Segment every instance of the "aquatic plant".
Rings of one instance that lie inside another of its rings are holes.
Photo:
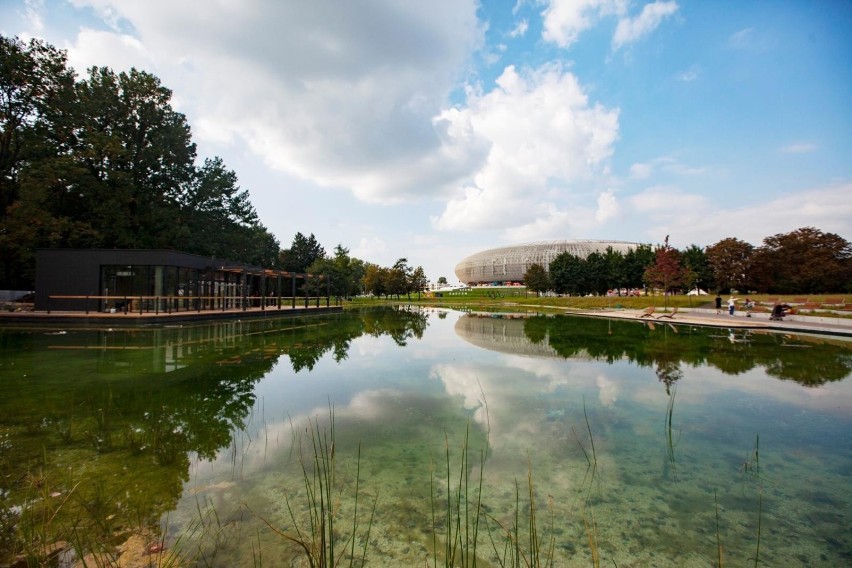
[[[360,552],[360,558],[356,556],[356,545],[359,527],[360,470],[361,452],[359,443],[358,448],[351,533],[347,535],[336,525],[341,509],[340,495],[344,489],[337,479],[333,407],[329,405],[329,425],[327,429],[321,427],[318,418],[308,420],[306,432],[309,436],[307,444],[302,436],[298,436],[298,463],[301,470],[305,503],[308,513],[307,521],[296,513],[293,500],[285,491],[285,504],[292,527],[288,530],[278,528],[261,515],[255,515],[276,534],[291,542],[301,551],[312,568],[326,568],[340,565],[347,548],[349,552],[349,566],[365,563],[378,497],[374,498],[370,516],[362,535],[363,547]]]
[[[676,462],[674,449],[676,444],[674,440],[672,423],[673,419],[673,414],[676,392],[677,389],[675,384],[671,389],[667,406],[665,421],[666,447],[668,460],[673,476],[676,477]]]

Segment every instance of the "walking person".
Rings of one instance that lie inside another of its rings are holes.
[[[722,300],[721,296],[717,293],[715,300],[716,315],[720,315],[722,310]]]
[[[728,301],[728,308],[729,316],[734,316],[735,308],[735,298],[731,297],[730,297]]]

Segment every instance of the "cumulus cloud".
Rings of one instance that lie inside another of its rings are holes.
[[[441,113],[472,53],[483,41],[482,24],[477,20],[475,0],[440,0],[428,3],[345,3],[323,0],[308,3],[262,2],[247,4],[227,2],[213,3],[201,10],[191,3],[157,0],[141,3],[130,0],[75,0],[76,6],[93,8],[118,28],[129,29],[146,49],[174,66],[155,69],[166,84],[194,102],[192,121],[200,141],[247,146],[273,167],[323,185],[350,188],[362,200],[383,202],[439,194],[459,185],[485,156],[484,150],[475,143],[447,145],[446,124],[432,120]],[[74,50],[80,58],[96,57],[81,42]],[[114,44],[122,34],[115,30]]]
[[[599,222],[603,222],[617,217],[620,212],[620,207],[617,199],[611,189],[603,192],[598,196],[597,205],[597,210],[595,214],[595,219]]]
[[[544,40],[554,43],[560,47],[567,48],[577,42],[582,32],[592,27],[600,20],[613,15],[619,19],[612,41],[613,50],[617,50],[646,36],[655,30],[664,20],[677,12],[680,6],[674,1],[658,1],[644,5],[639,15],[632,17],[627,16],[627,0],[550,0],[542,14],[543,20],[542,36]]]
[[[848,240],[852,235],[852,202],[847,198],[852,192],[852,182],[824,187],[814,188],[783,195],[758,203],[743,203],[717,202],[705,197],[684,192],[676,188],[666,187],[650,188],[630,198],[630,204],[652,222],[647,236],[660,240],[667,234],[672,234],[673,245],[681,247],[694,243],[712,244],[726,237],[735,237],[754,244],[760,244],[765,237],[780,233],[786,233],[805,226],[817,227],[821,230],[838,234]]]
[[[645,179],[649,177],[652,173],[654,168],[652,164],[648,163],[636,163],[630,166],[630,177],[634,179]]]
[[[542,37],[546,40],[554,43],[563,48],[569,47],[578,40],[581,33],[592,26],[601,18],[612,15],[621,16],[626,13],[626,0],[550,0],[547,7],[543,12],[543,26]]]
[[[156,67],[153,59],[142,42],[130,35],[87,28],[81,28],[74,44],[64,46],[68,51],[69,63],[80,77],[85,76],[88,68],[94,66],[107,66],[117,72],[128,71],[133,67],[151,72]]]
[[[509,36],[514,38],[519,37],[523,37],[526,33],[528,29],[529,23],[528,25],[528,20],[524,19],[525,20],[521,20],[511,32],[509,32]]]
[[[362,237],[359,241],[358,245],[350,252],[355,258],[367,258],[371,259],[384,257],[389,250],[385,241],[378,237],[372,236],[374,237]]]
[[[518,226],[560,216],[552,199],[569,195],[570,184],[599,173],[604,163],[611,155],[618,136],[618,109],[611,110],[590,102],[575,76],[558,65],[547,65],[539,69],[520,72],[512,66],[507,67],[497,81],[497,87],[488,93],[470,92],[465,107],[449,111],[441,117],[452,125],[449,131],[463,133],[466,138],[479,140],[487,144],[488,152],[485,164],[473,176],[472,182],[449,201],[442,215],[433,221],[437,229],[469,230]]]
[[[644,6],[640,14],[632,18],[623,18],[619,20],[612,42],[613,49],[617,50],[627,44],[632,43],[644,37],[657,28],[664,19],[671,16],[677,12],[679,7],[675,1],[657,1]]]

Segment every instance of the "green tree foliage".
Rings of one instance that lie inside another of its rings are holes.
[[[805,227],[785,234],[779,234],[765,238],[763,246],[755,251],[752,264],[753,278],[755,286],[768,292],[805,293],[835,293],[852,291],[852,244],[834,233],[825,233],[812,227]]]
[[[699,287],[705,290],[715,289],[715,282],[712,270],[708,261],[706,251],[697,245],[693,244],[680,253],[684,267],[688,272],[688,281],[685,286],[690,289],[695,287]]]
[[[588,255],[585,261],[588,287],[590,292],[599,295],[605,295],[609,289],[613,287],[613,279],[610,274],[610,268],[607,257],[599,252],[595,252]]]
[[[647,267],[653,263],[655,259],[655,253],[650,245],[639,245],[636,250],[631,249],[625,254],[624,261],[624,277],[627,287],[632,288],[641,288],[644,283],[644,278]]]
[[[265,267],[272,267],[278,264],[279,245],[276,239],[261,227],[258,216],[250,201],[248,192],[239,187],[236,173],[226,168],[222,160],[218,157],[211,159],[206,159],[201,167],[197,168],[187,188],[179,198],[180,231],[177,236],[181,250],[189,250],[197,254],[222,258],[237,259]]]
[[[587,293],[588,287],[584,260],[566,251],[559,254],[550,263],[549,268],[550,282],[554,291],[559,294],[581,295]]]
[[[366,268],[365,262],[349,256],[349,250],[338,244],[335,248],[333,257],[325,257],[316,261],[308,268],[307,272],[313,274],[330,278],[330,294],[336,297],[347,299],[362,292],[362,283]]]
[[[410,287],[409,285],[410,292],[416,292],[419,300],[420,298],[420,294],[428,288],[429,281],[422,266],[418,266],[411,272],[410,281]]]
[[[387,289],[388,269],[372,263],[366,263],[363,279],[363,284],[365,291],[377,297],[381,297],[387,293]]]
[[[749,282],[749,273],[754,251],[753,245],[734,238],[726,238],[707,248],[707,261],[712,271],[715,282],[720,291],[726,291],[732,288],[738,289],[747,287]]]
[[[309,237],[305,237],[301,232],[297,232],[294,237],[291,247],[280,252],[280,265],[283,270],[299,273],[305,273],[310,266],[316,261],[325,257],[326,253],[324,248],[317,241],[313,233]]]
[[[541,294],[551,289],[551,284],[549,275],[546,269],[540,264],[535,263],[529,266],[524,276],[524,282],[527,288],[540,296]]]
[[[38,246],[61,244],[67,234],[75,231],[78,224],[73,220],[56,216],[45,210],[42,204],[54,191],[64,192],[66,188],[61,182],[62,164],[27,175],[32,164],[38,164],[44,156],[51,157],[68,148],[53,149],[51,139],[68,139],[68,128],[62,118],[74,99],[74,74],[67,66],[65,53],[41,41],[33,40],[26,44],[17,39],[0,36],[0,271],[0,287],[19,288],[31,287],[34,276],[34,249]],[[21,176],[29,178],[29,187],[34,188],[25,200],[21,200]]]
[[[386,295],[395,295],[398,300],[402,294],[408,295],[412,291],[410,285],[411,280],[412,268],[408,266],[406,258],[399,258],[396,262],[389,270],[386,277]]]
[[[437,281],[437,284],[440,286],[446,286],[448,283],[448,281],[446,277],[444,276],[440,276]]]
[[[33,286],[34,249],[42,247],[166,248],[271,266],[277,261],[278,242],[262,225],[248,200],[248,194],[236,185],[236,176],[217,159],[205,161],[203,166],[195,167],[196,151],[186,117],[170,108],[171,93],[155,76],[135,69],[117,74],[107,68],[91,68],[86,78],[76,82],[63,52],[39,41],[24,42],[0,36],[0,270],[0,287],[20,288]]]

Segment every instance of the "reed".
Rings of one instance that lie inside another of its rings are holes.
[[[716,540],[717,548],[717,567],[722,568],[723,564],[722,557],[722,548],[720,536],[719,521],[719,515],[718,500],[716,491],[714,488],[715,519]]]
[[[507,526],[492,515],[483,513],[494,558],[494,563],[504,568],[526,568],[548,566],[553,566],[555,551],[555,533],[553,529],[554,518],[552,504],[550,503],[549,536],[545,544],[543,534],[538,524],[538,514],[531,463],[528,463],[527,487],[529,502],[529,514],[525,521],[527,534],[522,536],[520,485],[515,479],[515,504],[512,516],[512,523]],[[526,549],[521,545],[524,538],[527,543]],[[495,532],[500,533],[495,538]]]
[[[299,465],[301,472],[307,520],[297,514],[292,498],[285,493],[285,503],[292,529],[288,530],[278,528],[262,516],[254,514],[276,534],[293,543],[302,553],[311,568],[324,568],[340,566],[347,551],[349,552],[349,566],[362,565],[366,562],[370,534],[378,501],[378,496],[373,501],[371,514],[364,530],[361,526],[358,507],[361,491],[361,473],[360,468],[361,452],[359,443],[357,455],[356,477],[353,497],[354,509],[352,514],[351,533],[347,534],[335,523],[341,515],[341,499],[344,489],[337,479],[335,440],[335,423],[333,407],[329,403],[329,425],[327,429],[321,427],[318,419],[309,420],[305,432],[309,437],[306,442],[301,435],[297,437]],[[363,547],[359,557],[354,554],[359,528],[362,528]]]
[[[671,389],[669,399],[667,406],[665,421],[665,432],[667,451],[668,462],[670,466],[673,476],[676,477],[676,462],[674,449],[676,445],[673,434],[673,413],[677,388],[675,384]]]

